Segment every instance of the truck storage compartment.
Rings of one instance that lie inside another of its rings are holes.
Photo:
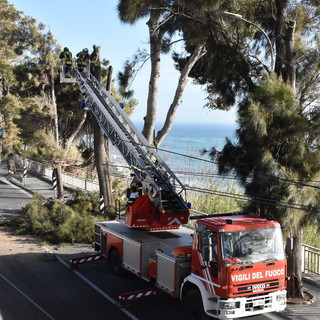
[[[170,293],[170,294],[174,294],[175,288],[175,277],[176,259],[165,254],[159,251],[156,252],[157,260],[157,280],[156,284],[162,289]]]
[[[140,256],[141,244],[137,242],[131,241],[127,239],[123,242],[123,265],[129,270],[139,275],[140,275]]]

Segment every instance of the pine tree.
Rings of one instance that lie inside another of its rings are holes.
[[[17,125],[17,121],[20,117],[20,111],[24,108],[24,103],[17,96],[15,90],[16,79],[14,73],[14,62],[23,56],[23,53],[33,48],[33,39],[37,31],[34,19],[24,16],[5,0],[0,0],[0,27],[1,31],[0,38],[0,79],[1,83],[0,90],[0,100],[1,110],[0,117],[1,127],[4,132],[2,141],[4,154],[14,153],[20,149],[21,138],[19,136],[21,131]]]
[[[275,73],[269,68],[258,68],[257,64],[245,49],[255,49],[257,53],[266,52],[270,49],[265,44],[259,34],[250,43],[252,47],[244,47],[246,42],[238,37],[232,39],[228,34],[230,27],[221,31],[225,35],[224,40],[214,36],[216,43],[210,55],[224,55],[219,66],[210,61],[205,77],[201,65],[194,75],[199,82],[208,81],[209,100],[208,105],[214,108],[220,107],[219,103],[227,107],[239,100],[237,140],[234,144],[229,139],[221,152],[212,151],[211,156],[219,161],[219,173],[234,172],[241,182],[247,194],[251,199],[246,209],[250,212],[270,216],[282,222],[282,226],[290,226],[290,235],[293,239],[293,250],[288,251],[288,272],[291,279],[288,284],[288,297],[303,297],[301,266],[301,253],[302,225],[308,221],[319,221],[320,211],[318,187],[313,181],[319,180],[320,173],[319,156],[319,75],[320,67],[318,39],[316,35],[319,25],[313,15],[317,9],[311,1],[294,5],[290,1],[276,1],[252,4],[250,16],[265,26],[275,46]],[[308,35],[308,41],[304,40],[303,35]],[[222,49],[218,54],[217,48]]]

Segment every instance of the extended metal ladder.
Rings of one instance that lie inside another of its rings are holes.
[[[185,188],[181,182],[161,158],[159,155],[135,126],[126,114],[107,90],[90,72],[80,73],[77,68],[73,68],[72,72],[79,86],[81,91],[85,96],[86,106],[91,110],[102,129],[112,142],[119,150],[134,172],[137,177],[142,182],[144,191],[150,195],[157,193],[158,195],[154,203],[159,210],[163,210],[168,214],[176,214],[187,213],[188,209],[187,203],[181,198],[181,193],[185,192]],[[151,201],[154,198],[150,196]]]

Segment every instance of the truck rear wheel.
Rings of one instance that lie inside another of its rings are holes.
[[[123,276],[125,273],[124,269],[122,268],[121,259],[121,258],[117,249],[113,249],[110,253],[109,258],[109,262],[112,270],[115,275],[119,276]]]
[[[213,319],[205,313],[203,306],[203,303],[201,297],[201,295],[198,289],[190,289],[183,295],[182,302],[184,308],[189,315],[191,315],[193,319],[206,320]]]

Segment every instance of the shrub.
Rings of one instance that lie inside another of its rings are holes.
[[[90,193],[80,190],[75,190],[77,191],[73,191],[71,195],[71,199],[66,202],[67,205],[71,207],[74,211],[80,215],[84,216],[89,214],[90,215],[98,215],[100,214],[99,207],[99,192],[94,192]]]
[[[17,231],[20,233],[29,233],[41,236],[45,240],[54,243],[70,242],[75,243],[88,243],[92,242],[94,233],[94,223],[99,217],[96,213],[95,196],[93,198],[84,196],[83,203],[78,196],[74,202],[70,201],[71,205],[59,202],[47,200],[36,194],[33,199],[33,202],[26,205],[25,214],[17,219],[18,226]],[[103,216],[99,219],[105,219]]]

